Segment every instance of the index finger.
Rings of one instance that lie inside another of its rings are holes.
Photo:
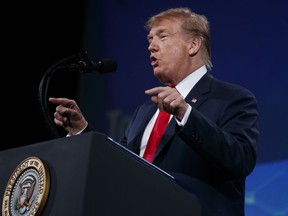
[[[164,91],[165,87],[155,87],[147,90],[145,90],[145,94],[151,95],[152,94],[158,94],[163,91]]]
[[[51,103],[55,104],[60,105],[60,104],[66,107],[71,105],[72,103],[72,101],[66,98],[57,98],[51,97],[48,99]]]

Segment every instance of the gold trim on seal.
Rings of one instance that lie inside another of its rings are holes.
[[[12,174],[8,182],[4,192],[2,207],[2,216],[26,215],[29,216],[39,216],[43,210],[47,200],[50,187],[50,175],[48,167],[46,163],[37,157],[32,156],[27,158],[20,163],[16,168]]]

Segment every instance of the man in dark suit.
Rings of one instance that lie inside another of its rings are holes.
[[[208,22],[205,16],[191,12],[189,8],[174,8],[160,13],[150,18],[145,25],[147,29],[151,64],[155,75],[164,85],[147,90],[146,94],[151,95],[151,100],[137,108],[120,143],[144,158],[148,140],[159,112],[163,111],[170,114],[169,123],[154,153],[147,160],[175,177],[175,178],[198,191],[202,204],[202,216],[244,216],[245,179],[254,169],[256,162],[256,154],[259,134],[258,127],[258,113],[257,102],[253,94],[242,86],[221,81],[212,77],[209,71],[212,66],[210,58],[210,35]],[[54,121],[57,125],[62,126],[67,130],[69,135],[74,135],[94,129],[88,123],[74,100],[63,98],[49,98],[50,102],[57,104]]]

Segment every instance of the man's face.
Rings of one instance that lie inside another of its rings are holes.
[[[150,57],[152,68],[153,66],[154,74],[164,85],[176,84],[180,81],[186,76],[189,65],[189,43],[184,40],[183,34],[181,30],[181,22],[178,20],[164,19],[166,20],[161,20],[154,23],[147,37],[149,44],[148,49],[151,53]]]

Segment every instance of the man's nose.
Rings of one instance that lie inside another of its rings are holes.
[[[153,40],[151,41],[150,42],[150,43],[148,47],[148,49],[150,52],[154,52],[158,50],[158,48],[156,47],[158,47],[156,42],[157,41]]]

